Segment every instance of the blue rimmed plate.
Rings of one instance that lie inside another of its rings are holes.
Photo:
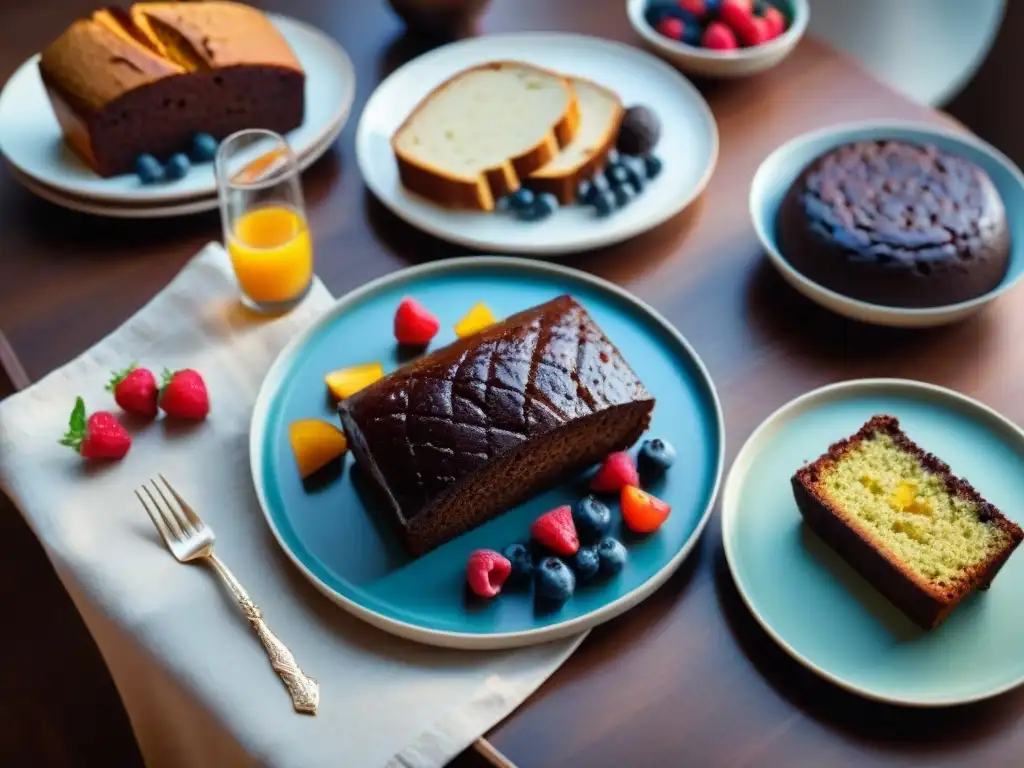
[[[831,443],[854,433],[871,415],[886,413],[900,418],[901,426],[915,442],[941,458],[1014,521],[1024,523],[1024,431],[984,405],[952,391],[919,382],[896,380],[859,380],[824,387],[796,399],[769,416],[741,449],[726,481],[722,498],[723,546],[737,588],[759,624],[796,660],[839,686],[869,698],[901,705],[931,707],[966,703],[991,697],[1024,683],[1024,613],[1020,609],[1020,596],[1024,589],[1024,552],[1013,554],[986,592],[971,596],[938,628],[925,632],[914,625],[803,525],[789,482],[796,469],[823,453]]]
[[[251,468],[260,503],[276,539],[301,572],[326,595],[357,616],[386,631],[427,644],[474,649],[508,648],[545,642],[575,634],[617,616],[649,596],[674,572],[695,544],[709,516],[722,472],[724,445],[723,421],[717,395],[703,364],[681,335],[653,310],[615,285],[564,267],[512,258],[468,257],[414,267],[381,278],[345,296],[313,326],[286,347],[268,373],[255,404],[250,436]],[[486,605],[466,598],[464,572],[468,553],[479,548],[499,548],[528,537],[529,523],[548,508],[574,502],[581,494],[579,477],[567,477],[562,484],[416,560],[406,555],[384,511],[376,509],[349,460],[341,477],[309,491],[299,479],[287,436],[289,422],[302,418],[337,419],[325,391],[323,375],[333,369],[378,359],[390,371],[400,364],[392,334],[393,315],[400,300],[409,294],[438,314],[443,325],[435,347],[454,341],[453,325],[474,302],[484,301],[500,318],[566,293],[577,297],[622,352],[657,400],[650,433],[670,440],[679,450],[678,462],[651,490],[674,506],[670,518],[658,532],[644,539],[627,541],[630,560],[617,578],[582,588],[557,612],[538,611],[528,592],[507,591]]]

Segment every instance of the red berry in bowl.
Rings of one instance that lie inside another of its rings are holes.
[[[704,47],[713,50],[733,50],[738,48],[738,43],[735,35],[729,27],[723,23],[715,21],[710,23],[707,27],[705,31],[701,42]]]
[[[776,8],[772,7],[767,9],[763,15],[764,22],[767,28],[769,41],[781,35],[786,31],[787,23],[784,15]]]
[[[682,39],[684,32],[684,26],[683,21],[677,18],[663,18],[656,26],[656,30],[662,35],[670,39],[678,41]]]
[[[739,32],[738,28],[747,25],[752,17],[752,6],[742,0],[723,0],[719,14],[719,19],[732,29],[735,34]]]
[[[703,19],[706,14],[707,9],[705,0],[678,0],[678,4],[683,10],[688,12],[693,15],[698,19]]]

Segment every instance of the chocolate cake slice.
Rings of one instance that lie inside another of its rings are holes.
[[[411,553],[421,555],[547,488],[566,475],[601,461],[608,453],[630,447],[647,428],[655,401],[613,345],[573,297],[561,296],[413,361],[340,403],[339,412],[357,463],[381,487]]]
[[[979,494],[968,482],[952,474],[949,466],[911,441],[901,430],[897,418],[881,414],[870,419],[853,437],[834,443],[822,457],[797,471],[791,482],[798,507],[807,525],[909,618],[927,630],[941,623],[966,596],[976,589],[986,589],[1024,537],[1024,531]]]

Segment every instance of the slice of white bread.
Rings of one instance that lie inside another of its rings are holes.
[[[580,125],[573,140],[552,160],[530,175],[526,183],[530,188],[540,192],[550,192],[564,205],[574,203],[580,182],[603,170],[609,152],[614,147],[625,111],[621,98],[614,92],[589,80],[573,77],[570,82],[578,100],[580,115]]]
[[[489,211],[494,210],[497,199],[518,189],[523,178],[552,160],[575,137],[580,120],[576,95],[563,75],[516,61],[498,61],[461,71],[432,91],[412,112],[390,140],[397,160],[400,179],[404,187],[445,207]]]

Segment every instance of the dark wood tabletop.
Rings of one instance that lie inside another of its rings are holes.
[[[1024,765],[1024,690],[969,707],[932,711],[891,708],[842,692],[801,667],[774,644],[745,610],[724,564],[717,512],[700,545],[669,583],[638,608],[595,631],[576,654],[526,704],[488,735],[493,744],[521,766],[664,766]],[[748,219],[746,192],[757,165],[776,145],[800,133],[839,121],[872,118],[907,118],[949,124],[949,118],[905,100],[820,43],[808,39],[776,70],[741,82],[700,84],[718,121],[722,141],[718,166],[707,190],[688,210],[655,230],[622,245],[566,259],[566,263],[625,285],[668,317],[702,354],[720,394],[726,415],[728,460],[762,419],[786,400],[821,384],[855,377],[890,376],[925,380],[972,395],[1018,422],[1024,421],[1024,377],[1020,377],[1024,307],[1018,291],[962,325],[907,333],[852,324],[816,308],[787,288],[767,264]],[[163,222],[106,220],[64,211],[30,196],[4,168],[0,173],[0,325],[28,379],[37,379],[102,338],[157,292],[202,244],[220,236],[216,213]],[[50,664],[43,677],[15,670],[0,673],[0,764],[133,765],[138,759],[98,656],[27,531],[4,500],[0,512],[0,599],[8,599],[5,627],[14,627],[21,667]],[[354,160],[353,139],[358,112],[377,83],[395,67],[426,49],[426,43],[406,36],[382,0],[266,0],[258,5],[311,22],[337,38],[357,65],[358,85],[353,114],[335,149],[308,172],[306,190],[320,276],[335,295],[410,264],[466,252],[410,229],[387,212],[365,191]],[[621,0],[496,0],[481,23],[481,32],[556,29],[636,43]],[[93,8],[96,0],[50,0],[7,5],[0,33],[0,80],[80,13]]]

